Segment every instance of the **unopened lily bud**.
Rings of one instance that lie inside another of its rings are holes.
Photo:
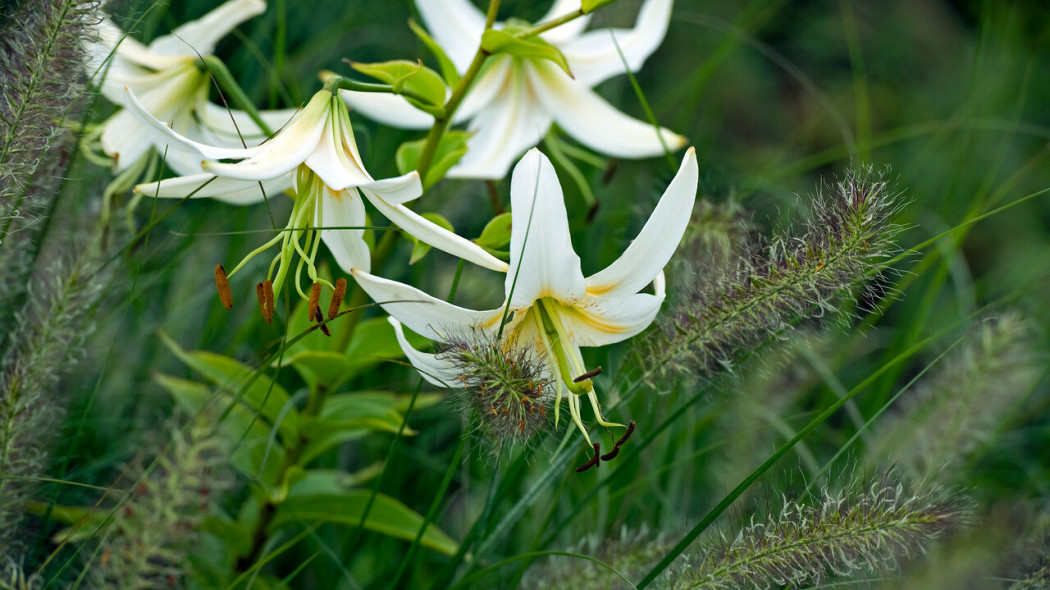
[[[314,283],[311,289],[308,308],[308,318],[312,321],[317,317],[320,322],[319,302],[321,291],[321,283]]]
[[[232,299],[232,295],[227,277],[226,271],[221,264],[217,264],[214,272],[217,289],[222,303],[227,310],[232,309],[233,302]]]
[[[342,302],[344,298],[347,286],[347,281],[343,278],[339,278],[336,282],[334,291],[328,311],[328,319],[333,319],[339,312]]]

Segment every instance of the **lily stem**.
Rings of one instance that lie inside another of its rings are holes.
[[[427,183],[427,173],[432,163],[438,147],[445,135],[456,111],[490,54],[481,48],[481,44],[467,70],[460,79],[445,105],[443,115],[435,118],[435,122],[428,134],[417,166],[417,170],[425,186],[429,186],[434,183]],[[500,0],[492,0],[489,5],[487,13],[485,31],[490,30],[494,25],[499,8]]]
[[[273,131],[262,118],[254,104],[248,97],[222,61],[216,57],[209,55],[200,59],[206,70],[229,96],[235,105],[244,110],[260,129],[268,135],[272,135]]]

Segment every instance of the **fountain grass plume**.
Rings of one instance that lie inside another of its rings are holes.
[[[147,463],[141,456],[125,467],[123,480],[132,483],[132,487],[111,511],[111,517],[106,526],[88,543],[99,543],[98,551],[89,551],[99,560],[90,565],[92,577],[99,581],[100,587],[135,589],[166,587],[184,587],[192,570],[191,556],[200,549],[201,524],[214,513],[216,502],[234,483],[228,467],[228,448],[217,434],[215,421],[201,417],[193,419],[187,427],[170,427],[171,439],[154,461]]]
[[[1016,311],[1007,311],[996,317],[983,320],[966,342],[946,359],[938,370],[918,386],[912,395],[902,400],[902,410],[882,423],[874,433],[870,455],[872,463],[877,464],[890,460],[911,471],[917,477],[942,477],[952,480],[964,463],[991,441],[1002,423],[1033,388],[1044,370],[1046,356],[1037,345],[1035,326]]]
[[[799,236],[776,235],[763,246],[752,245],[727,268],[712,264],[700,269],[695,280],[676,280],[679,289],[684,291],[643,345],[648,365],[658,367],[661,372],[682,375],[730,370],[739,360],[770,339],[781,338],[802,320],[844,318],[841,298],[857,299],[857,291],[865,286],[872,296],[878,289],[878,281],[871,280],[884,270],[884,263],[897,249],[893,241],[902,228],[890,222],[901,208],[901,195],[894,193],[882,174],[869,168],[847,174],[843,180],[820,192],[814,202],[814,213]]]
[[[723,534],[719,542],[683,557],[665,573],[664,581],[668,587],[699,589],[773,588],[782,586],[819,585],[827,579],[862,572],[883,572],[895,569],[900,559],[921,554],[937,539],[953,528],[970,523],[971,508],[969,500],[936,487],[909,487],[884,474],[865,486],[852,486],[840,492],[825,491],[815,505],[800,501],[785,500],[779,511],[764,518],[753,517],[750,524],[731,536]]]

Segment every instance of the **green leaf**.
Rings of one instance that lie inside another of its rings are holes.
[[[538,37],[531,37],[521,40],[505,30],[490,29],[485,31],[482,37],[481,48],[489,54],[505,54],[522,58],[535,58],[549,60],[556,64],[571,77],[573,76],[568,63],[561,51],[549,43]]]
[[[358,526],[372,491],[356,490],[339,494],[320,494],[290,497],[279,506],[269,527],[273,531],[295,523],[310,524],[316,521],[330,522],[347,526]],[[408,541],[414,540],[424,521],[423,517],[400,502],[383,494],[377,494],[363,528]],[[448,555],[455,555],[459,545],[450,537],[431,523],[425,530],[421,540],[421,545]]]
[[[234,451],[231,458],[231,464],[240,472],[249,477],[260,477],[264,483],[274,484],[280,476],[280,468],[284,462],[285,454],[284,448],[277,444],[271,444],[270,429],[257,415],[244,405],[238,404],[232,408],[220,425],[222,435]],[[195,382],[158,374],[153,378],[159,385],[171,394],[180,408],[193,415],[199,414],[213,399],[215,394],[209,387]],[[214,405],[216,411],[225,409]]]
[[[418,25],[414,20],[410,19],[408,23],[410,28],[436,58],[446,85],[451,88],[456,86],[460,82],[460,77],[454,65],[451,60],[444,51],[423,28]]]
[[[391,433],[398,433],[405,418],[396,408],[399,402],[392,394],[382,395],[362,395],[355,392],[332,396],[327,400],[320,416],[303,418],[303,431],[308,439],[301,452],[300,464],[307,464],[327,449],[346,441],[360,438],[362,431],[381,431]],[[404,434],[410,437],[418,433],[406,426]]]
[[[412,97],[405,96],[413,103],[420,102],[429,107],[441,107],[444,103],[446,95],[446,88],[443,78],[436,72],[424,66],[421,61],[415,62],[404,60],[394,60],[386,62],[368,63],[348,62],[353,69],[391,85],[395,94],[410,93],[423,100],[417,101]]]
[[[464,131],[450,131],[445,134],[437,148],[430,168],[423,182],[424,190],[430,187],[444,176],[450,168],[456,164],[467,152],[466,142],[472,133]],[[395,158],[398,168],[402,174],[415,170],[421,157],[426,139],[403,143],[398,149]]]
[[[233,398],[260,414],[268,426],[276,424],[279,432],[286,444],[295,445],[299,438],[299,413],[289,402],[289,397],[283,388],[268,377],[228,357],[204,351],[187,352],[161,331],[160,336],[162,340],[173,353],[188,366],[201,373],[219,386],[221,392]]]
[[[484,248],[493,249],[498,249],[508,245],[511,238],[511,213],[507,212],[496,216],[487,223],[480,236],[473,241]]]
[[[288,497],[311,496],[321,494],[339,494],[344,493],[378,476],[384,468],[385,462],[377,462],[355,473],[350,473],[336,469],[319,469],[307,470],[303,478],[291,486]]]
[[[582,0],[581,5],[582,14],[588,14],[598,9],[617,1],[615,0]]]
[[[376,318],[359,323],[345,352],[353,368],[354,376],[380,363],[403,358],[404,354],[398,342],[393,328],[386,318]],[[415,334],[407,335],[409,343],[418,348],[428,347],[428,340]]]
[[[423,258],[430,250],[431,246],[421,241],[414,236],[410,236],[414,245],[410,259],[409,264],[414,264]],[[429,212],[431,213],[422,213],[421,216],[429,221],[450,232],[454,232],[454,229],[450,222],[443,216],[437,213]]]

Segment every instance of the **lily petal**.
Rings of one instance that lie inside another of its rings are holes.
[[[151,134],[127,111],[123,110],[116,113],[104,122],[103,129],[100,139],[103,150],[107,155],[116,160],[114,169],[118,172],[133,164],[153,146]]]
[[[587,289],[589,294],[611,297],[635,293],[657,277],[676,249],[688,224],[695,199],[699,174],[694,148],[689,148],[678,172],[664,193],[652,214],[636,238],[619,258],[603,270],[587,278]]]
[[[358,161],[349,152],[349,145],[343,140],[348,132],[352,136],[352,131],[343,128],[342,117],[330,116],[325,123],[323,135],[324,139],[314,143],[312,150],[305,158],[304,163],[320,177],[326,185],[335,190],[341,190],[345,188],[362,186],[372,182],[372,178]],[[341,103],[335,108],[346,108]],[[423,192],[420,185],[419,193]]]
[[[357,268],[367,271],[370,270],[370,254],[369,249],[363,238],[364,231],[360,229],[321,229],[321,237],[341,268],[348,273]],[[365,225],[366,217],[364,204],[361,196],[357,190],[351,189],[340,191],[334,191],[326,187],[322,187],[322,227],[359,227]]]
[[[156,118],[143,106],[135,95],[129,88],[125,88],[125,108],[137,119],[153,130],[154,134],[164,139],[156,143],[167,143],[171,148],[200,154],[204,157],[214,159],[237,158],[245,158],[257,153],[262,146],[245,149],[226,148],[206,145],[187,138],[169,128],[166,124]]]
[[[392,222],[419,240],[436,248],[483,267],[500,272],[506,272],[508,268],[507,264],[487,252],[475,243],[437,225],[402,205],[393,205],[387,202],[377,193],[362,187],[362,192],[377,209]],[[400,178],[413,177],[415,185],[420,188],[417,172],[414,171]],[[389,179],[385,181],[378,181],[376,185],[398,179]]]
[[[458,123],[469,120],[496,100],[497,96],[507,91],[507,80],[514,68],[514,60],[508,56],[496,56],[488,60],[472,86],[453,116],[453,123]]]
[[[568,306],[583,298],[586,287],[580,264],[580,259],[573,250],[562,190],[554,169],[549,160],[535,148],[525,155],[514,169],[511,185],[512,226],[510,248],[510,266],[505,285],[512,310],[530,306],[539,298],[547,296],[553,297]]]
[[[201,128],[205,131],[199,141],[219,143],[227,145],[237,145],[243,139],[249,146],[266,138],[266,134],[261,130],[247,112],[217,105],[205,99],[199,100],[196,106],[201,122]],[[275,132],[287,125],[297,113],[299,109],[280,109],[259,111],[260,118]]]
[[[667,129],[661,128],[659,137],[651,124],[628,116],[615,108],[583,84],[572,80],[554,65],[536,62],[530,63],[524,68],[529,74],[536,90],[535,93],[546,109],[552,113],[557,124],[576,140],[598,152],[618,157],[635,158],[649,157],[662,154],[664,149],[660,141],[661,135],[671,151],[684,147],[686,139]]]
[[[648,0],[641,8],[635,27],[631,29],[602,29],[588,32],[558,46],[568,60],[577,81],[592,87],[612,76],[625,73],[624,60],[632,73],[638,71],[646,60],[659,46],[665,37],[670,20],[673,0]],[[616,46],[624,53],[622,60]]]
[[[389,314],[397,319],[414,331],[432,340],[447,341],[450,336],[460,336],[478,330],[495,334],[503,313],[503,308],[484,311],[469,310],[433,297],[419,290],[404,284],[372,275],[359,269],[353,269],[352,275],[365,292]]]
[[[262,187],[260,191],[259,182],[224,178],[208,173],[197,174],[167,179],[158,182],[136,185],[134,192],[148,196],[155,196],[163,198],[184,198],[193,192],[192,198],[212,198],[235,205],[246,205],[260,202],[267,198],[274,199],[283,192],[292,188],[293,182],[292,175],[288,174],[262,182]]]
[[[415,4],[421,15],[427,29],[449,57],[460,73],[465,72],[479,47],[485,24],[485,16],[467,0],[416,0]]]
[[[513,163],[524,152],[537,144],[550,128],[552,117],[537,101],[520,68],[508,66],[506,78],[500,86],[502,90],[489,105],[479,111],[467,129],[474,133],[467,141],[468,153],[447,173],[450,178],[462,178],[502,179]]]
[[[559,309],[563,325],[570,333],[570,338],[576,346],[603,346],[622,341],[639,333],[651,324],[657,314],[664,299],[663,293],[657,295],[641,293],[623,297],[617,296],[605,297],[588,294],[577,306]]]
[[[424,353],[417,350],[410,344],[405,336],[402,325],[397,319],[389,316],[388,321],[393,325],[398,342],[409,361],[420,373],[425,380],[438,387],[451,388],[459,384],[459,373],[448,363],[438,358],[434,354]]]
[[[230,0],[198,19],[179,26],[169,35],[159,37],[150,44],[149,49],[158,55],[173,56],[184,56],[209,55],[213,53],[217,42],[229,33],[241,23],[265,11],[267,5],[261,0]]]
[[[542,38],[548,42],[557,45],[567,42],[581,34],[586,28],[592,15],[586,14],[542,34]],[[578,10],[581,8],[581,0],[555,0],[551,8],[536,24],[544,23]]]
[[[395,127],[411,129],[428,129],[434,124],[434,117],[410,105],[403,97],[386,93],[372,92],[364,92],[341,90],[340,96],[352,110],[356,110],[365,116],[381,123]]]

